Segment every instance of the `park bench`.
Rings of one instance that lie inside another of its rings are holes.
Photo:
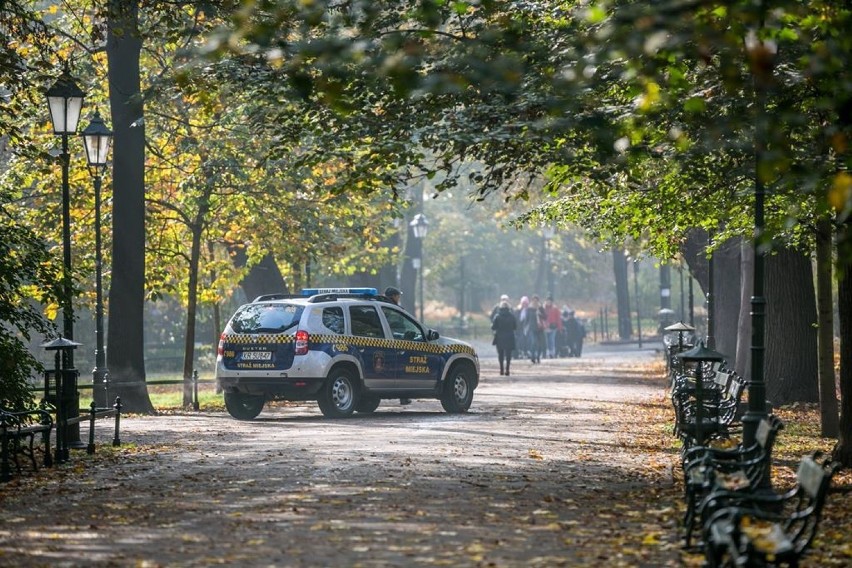
[[[733,447],[715,446],[714,443],[726,442],[730,440],[713,440],[709,446],[693,446],[684,452],[682,470],[683,468],[686,509],[683,521],[686,547],[690,547],[697,520],[702,514],[701,502],[709,494],[718,489],[725,489],[737,492],[755,492],[764,480],[768,478],[770,472],[772,448],[778,433],[784,427],[782,422],[777,416],[771,415],[759,422],[755,436],[755,442],[747,447],[737,443]]]
[[[38,469],[36,453],[40,449],[43,453],[43,462],[46,467],[52,466],[50,436],[54,423],[50,413],[41,409],[34,409],[14,410],[0,409],[0,460],[0,481],[5,482],[11,480],[11,467],[13,463],[19,476],[22,470],[21,457],[28,459],[34,471]],[[37,444],[37,436],[40,440]]]
[[[684,445],[684,451],[695,445],[704,445],[710,438],[729,437],[740,429],[735,421],[739,415],[741,398],[745,390],[746,382],[741,376],[732,371],[717,371],[711,381],[706,381],[699,392],[699,387],[690,385],[680,387],[673,399],[675,411],[675,428]]]
[[[778,494],[773,492],[749,494],[720,490],[711,493],[705,501],[712,512],[703,528],[706,560],[709,566],[775,566],[783,564],[797,566],[801,557],[809,547],[816,533],[832,477],[840,465],[828,459],[820,462],[821,454],[817,452],[812,455],[803,457],[797,472],[796,485],[786,493]]]

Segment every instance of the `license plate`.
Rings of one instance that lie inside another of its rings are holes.
[[[241,360],[246,361],[258,361],[271,360],[273,354],[269,351],[244,351],[241,356]]]

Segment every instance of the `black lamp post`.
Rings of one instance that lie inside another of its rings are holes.
[[[764,254],[760,247],[765,227],[764,216],[765,187],[763,179],[762,166],[769,127],[766,109],[768,90],[772,81],[772,74],[777,47],[774,42],[761,40],[753,31],[745,37],[745,45],[754,79],[756,120],[754,134],[755,183],[754,236],[753,244],[754,254],[753,293],[751,299],[752,333],[751,350],[751,371],[748,383],[748,408],[743,417],[743,445],[754,444],[758,426],[761,420],[768,415],[766,400],[766,387],[764,377],[765,334],[766,300],[764,294]]]
[[[424,291],[424,269],[423,262],[424,250],[422,245],[423,241],[427,234],[429,221],[423,213],[417,213],[410,223],[414,235],[421,243],[421,257],[418,261],[419,267],[417,267],[419,272],[420,300],[420,321],[423,322],[424,318],[424,306],[425,302]]]
[[[101,391],[99,387],[103,386],[103,398],[99,406],[105,406],[107,401],[106,384],[109,373],[105,362],[103,316],[102,259],[101,232],[101,196],[102,176],[106,168],[108,154],[113,133],[107,128],[98,111],[96,110],[89,125],[82,131],[88,166],[94,182],[95,209],[96,287],[96,319],[95,334],[96,338],[95,367],[93,371],[94,395],[95,400]]]
[[[62,232],[63,246],[63,338],[73,341],[73,325],[72,286],[71,273],[72,269],[71,256],[69,171],[70,158],[68,146],[68,136],[76,134],[85,94],[78,86],[66,66],[59,78],[46,93],[54,133],[61,136],[62,148],[60,159],[62,170]],[[64,350],[66,368],[73,368],[73,350]]]
[[[68,342],[73,343],[73,323],[74,319],[72,298],[73,294],[72,273],[69,172],[70,158],[67,136],[76,134],[85,94],[77,85],[67,66],[55,83],[45,92],[54,133],[61,136],[62,146],[60,157],[62,172],[62,231],[63,253],[63,289],[62,293],[63,325],[63,336]],[[74,368],[73,348],[62,349],[62,388],[63,396],[56,402],[65,420],[79,416],[79,394],[77,390],[77,379],[78,373]],[[87,447],[79,439],[79,423],[64,427],[65,447],[80,448]]]

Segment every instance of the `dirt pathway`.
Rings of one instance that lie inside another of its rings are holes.
[[[671,433],[664,423],[667,402],[656,352],[634,348],[624,353],[589,351],[583,359],[546,360],[540,365],[516,362],[513,377],[500,377],[483,348],[483,380],[467,415],[447,415],[436,401],[417,401],[405,408],[386,400],[374,415],[334,421],[323,418],[314,404],[265,410],[256,422],[237,422],[223,413],[190,413],[153,417],[129,417],[122,420],[123,448],[113,455],[104,447],[93,462],[75,454],[68,465],[0,488],[0,566],[600,566],[679,566],[676,520],[680,496],[670,477],[676,444],[668,454],[649,449]]]

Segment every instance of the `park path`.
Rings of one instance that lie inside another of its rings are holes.
[[[499,377],[490,346],[482,346],[482,381],[469,414],[448,416],[437,401],[416,401],[407,407],[385,400],[375,414],[344,420],[324,420],[314,403],[266,409],[254,422],[237,422],[223,413],[186,413],[122,419],[122,448],[115,452],[104,446],[93,461],[75,453],[68,465],[0,488],[0,566],[547,566],[678,566],[677,511],[680,495],[671,475],[677,449],[671,438],[660,353],[634,346],[588,349],[583,358],[514,363],[512,377]]]

